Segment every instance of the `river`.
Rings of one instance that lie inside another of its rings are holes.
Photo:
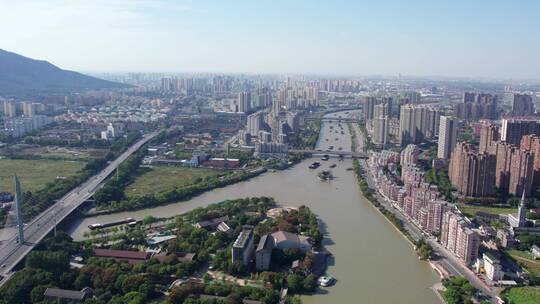
[[[389,304],[404,303],[426,304],[441,303],[431,287],[440,280],[427,262],[419,261],[411,245],[359,192],[353,172],[346,169],[352,167],[352,162],[349,158],[341,162],[334,158],[322,163],[321,169],[313,170],[306,168],[315,159],[308,159],[285,171],[269,172],[244,182],[213,190],[186,201],[158,207],[74,220],[69,227],[69,233],[77,240],[81,239],[89,224],[99,222],[107,222],[128,217],[141,218],[147,215],[159,217],[167,217],[224,200],[244,197],[263,196],[273,196],[281,205],[294,206],[306,205],[319,216],[324,236],[323,244],[335,257],[327,272],[336,278],[337,282],[334,286],[324,289],[316,295],[303,297],[303,302],[309,304],[352,303]],[[317,148],[325,150],[332,144],[336,150],[340,147],[345,151],[351,151],[351,140],[347,125],[343,123],[343,134],[337,123],[323,122]],[[335,179],[329,182],[319,181],[316,176],[318,171],[328,168],[331,163],[338,166],[332,170]],[[328,114],[336,117],[345,113]]]

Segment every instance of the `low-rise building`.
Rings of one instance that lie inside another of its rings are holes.
[[[209,158],[208,160],[204,161],[203,161],[201,165],[205,167],[215,168],[226,169],[237,168],[240,164],[240,163],[239,159],[216,158],[215,158]]]
[[[137,251],[118,250],[104,249],[94,249],[94,256],[98,257],[107,258],[112,258],[118,261],[126,261],[131,264],[135,264],[143,262],[150,258],[151,254],[147,252]]]
[[[498,281],[503,279],[504,275],[500,261],[495,255],[488,253],[484,253],[483,256],[483,263],[486,274],[487,277],[492,281]]]
[[[45,298],[52,299],[56,303],[63,303],[68,304],[83,303],[87,299],[91,298],[93,293],[93,289],[86,287],[79,291],[55,288],[47,288],[43,294]]]
[[[274,241],[274,247],[282,250],[287,249],[292,249],[294,248],[302,250],[303,252],[307,252],[311,250],[312,246],[310,242],[310,238],[306,236],[299,235],[285,231],[277,231],[271,235]]]
[[[497,239],[501,240],[500,241],[500,243],[503,248],[507,248],[512,247],[515,243],[515,238],[506,230],[502,229],[498,229],[497,232]]]
[[[224,216],[222,217],[214,218],[212,219],[199,222],[194,225],[196,228],[215,229],[219,226],[218,225],[229,220],[229,218],[228,216]]]

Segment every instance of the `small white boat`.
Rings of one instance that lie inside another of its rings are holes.
[[[318,282],[319,286],[323,287],[327,287],[334,283],[335,281],[335,279],[333,277],[329,276],[321,276],[320,278],[319,276]]]

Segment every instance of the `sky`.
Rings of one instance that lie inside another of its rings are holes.
[[[510,79],[540,79],[540,0],[403,0],[355,1],[335,0],[320,1],[314,0],[256,0],[246,1],[224,0],[209,1],[119,0],[0,0],[0,48],[33,58],[46,60],[63,68],[89,72],[166,72],[273,73],[355,75],[478,77]]]

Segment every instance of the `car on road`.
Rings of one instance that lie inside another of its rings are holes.
[[[7,265],[6,264],[2,264],[1,267],[1,268],[5,268]]]

